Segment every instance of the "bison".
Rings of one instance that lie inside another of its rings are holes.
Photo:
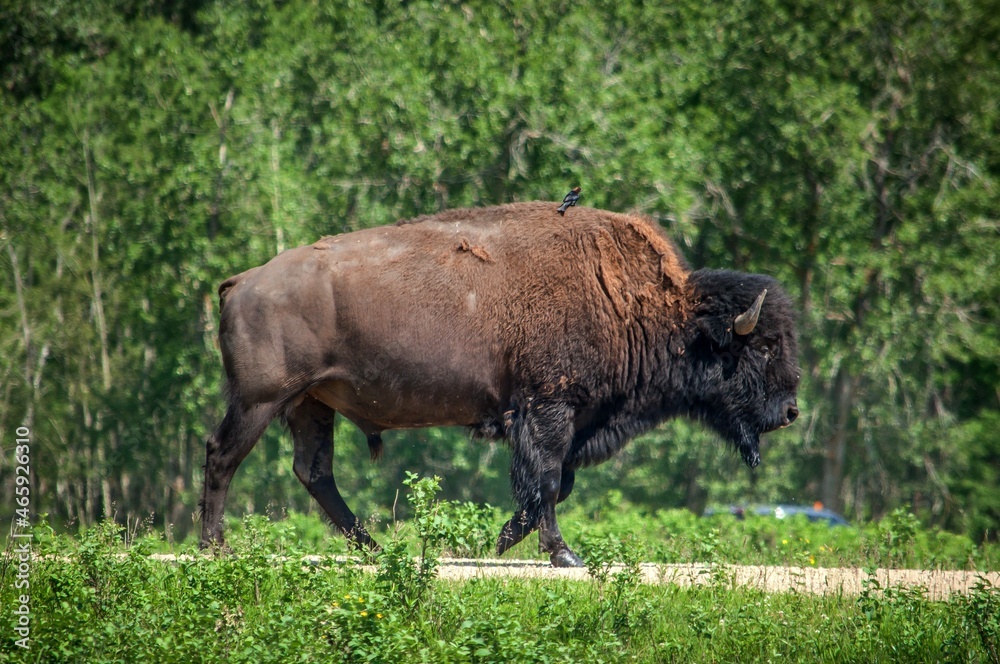
[[[510,478],[517,510],[500,532],[496,548],[500,555],[536,529],[553,566],[580,566],[582,560],[563,542],[554,508],[571,494],[577,469],[612,458],[633,436],[677,415],[704,422],[735,447],[750,468],[759,464],[759,435],[788,425],[797,417],[796,394],[800,376],[793,304],[775,280],[767,276],[709,269],[692,271],[660,227],[649,218],[580,207],[562,218],[551,203],[525,203],[453,211],[322,239],[313,244],[284,251],[265,264],[225,280],[220,287],[220,345],[228,386],[228,410],[206,447],[201,543],[204,548],[223,544],[222,521],[226,492],[236,470],[273,418],[282,417],[294,437],[294,472],[334,523],[357,546],[378,547],[339,493],[334,479],[332,431],[337,411],[366,433],[373,458],[382,452],[381,431],[395,429],[464,424],[478,437],[508,440],[512,451]]]

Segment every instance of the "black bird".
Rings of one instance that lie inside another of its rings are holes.
[[[575,206],[581,195],[581,187],[576,185],[564,198],[562,204],[557,209],[557,211],[560,215],[564,215],[566,211],[569,207]]]

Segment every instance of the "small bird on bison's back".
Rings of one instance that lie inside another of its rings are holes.
[[[568,208],[576,205],[581,195],[582,190],[580,186],[576,186],[565,196],[561,205],[557,208],[557,212],[563,216]]]

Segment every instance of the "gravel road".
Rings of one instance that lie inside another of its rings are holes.
[[[864,587],[863,583],[868,577],[864,570],[857,568],[814,568],[792,567],[688,564],[644,564],[640,566],[644,583],[671,583],[686,586],[710,583],[720,578],[733,585],[757,588],[769,592],[801,592],[815,594],[858,595]],[[947,599],[951,594],[968,592],[981,578],[996,586],[1000,586],[1000,572],[878,569],[874,575],[881,586],[925,587],[928,599]],[[443,560],[440,574],[441,578],[456,579],[496,576],[531,578],[561,578],[584,581],[590,578],[585,569],[554,569],[545,562],[484,560]],[[622,568],[611,568],[612,575]]]

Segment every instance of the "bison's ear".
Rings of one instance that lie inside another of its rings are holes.
[[[708,298],[695,308],[695,320],[698,328],[712,343],[716,348],[726,348],[733,342],[733,322],[731,317],[720,313],[713,298]]]
[[[705,336],[718,348],[726,348],[732,343],[732,334],[731,321],[718,317],[699,317],[697,320],[698,327]]]

